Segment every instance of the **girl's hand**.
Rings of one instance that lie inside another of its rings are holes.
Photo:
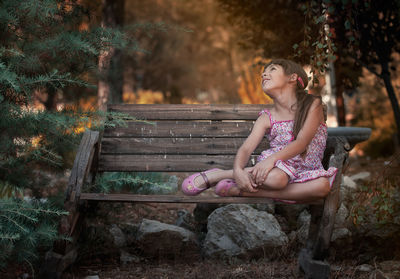
[[[256,184],[253,180],[250,173],[244,170],[235,170],[233,174],[234,178],[236,183],[240,189],[249,192],[256,192],[259,190],[254,188],[258,186]]]
[[[270,171],[274,168],[276,160],[271,156],[266,159],[256,164],[250,171],[253,177],[255,182],[258,186],[263,184],[268,175]]]

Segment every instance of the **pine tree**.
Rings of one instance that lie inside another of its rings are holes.
[[[136,41],[121,30],[97,27],[87,30],[79,28],[80,23],[91,14],[77,0],[1,0],[0,6],[0,169],[0,268],[4,268],[11,261],[25,262],[32,266],[34,260],[38,260],[37,253],[38,247],[51,243],[58,237],[56,217],[67,213],[60,210],[61,204],[44,203],[38,202],[43,188],[47,187],[46,183],[37,177],[40,169],[63,170],[70,166],[64,156],[76,149],[80,139],[79,131],[89,126],[93,129],[103,129],[104,115],[96,111],[80,111],[70,108],[56,110],[54,96],[60,92],[69,92],[73,89],[78,92],[82,88],[93,87],[91,80],[96,78],[97,57],[101,51],[113,46],[123,49],[137,50],[138,46]],[[48,94],[44,103],[46,110],[37,110],[33,105],[37,92]],[[31,189],[35,198],[29,201],[21,199],[23,189]],[[113,122],[107,125],[118,125],[124,119],[124,115],[113,115]]]

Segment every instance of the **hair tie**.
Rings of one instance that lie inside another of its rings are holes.
[[[297,79],[297,81],[298,79],[301,84],[303,88],[305,87],[302,79],[299,75]]]

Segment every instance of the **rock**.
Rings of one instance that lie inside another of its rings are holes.
[[[385,261],[381,262],[378,264],[380,268],[383,272],[400,271],[400,261],[388,260],[389,261]]]
[[[311,215],[307,210],[303,210],[300,214],[297,220],[297,229],[296,233],[298,241],[303,245],[305,245],[307,241],[308,238],[309,228],[311,220]]]
[[[357,271],[362,272],[371,272],[374,268],[374,267],[368,264],[363,264],[356,267],[356,269]]]
[[[188,211],[184,209],[181,209],[177,212],[178,216],[175,225],[192,231],[195,230],[194,219],[192,214]]]
[[[121,250],[120,261],[123,265],[125,265],[134,262],[134,263],[138,263],[140,262],[140,258],[134,255],[132,255],[127,252],[123,250]]]
[[[331,242],[334,242],[339,239],[345,239],[351,236],[352,235],[350,231],[346,228],[338,228],[333,230],[331,238]]]
[[[122,231],[125,236],[126,242],[126,246],[129,246],[136,245],[136,242],[137,234],[140,224],[126,222],[118,225],[119,227]]]
[[[300,214],[297,221],[297,226],[298,228],[296,232],[297,238],[300,243],[304,245],[306,244],[308,238],[309,228],[311,220],[311,215],[307,210],[303,210]]]
[[[297,222],[297,228],[299,229],[305,226],[309,227],[311,219],[311,214],[307,211],[309,210],[303,210],[298,217]]]
[[[370,172],[364,171],[365,172],[361,172],[354,175],[350,176],[350,179],[354,181],[355,182],[359,180],[365,180],[369,179],[371,175]]]
[[[375,270],[370,274],[369,279],[392,279],[388,277],[380,270],[378,269],[376,270]]]
[[[268,256],[264,253],[270,253],[274,248],[278,248],[288,243],[288,237],[282,232],[279,224],[273,215],[263,211],[259,211],[246,204],[231,204],[217,209],[208,217],[208,231],[203,246],[204,254],[211,257],[220,257],[245,256],[261,255]]]
[[[83,278],[85,279],[100,279],[98,275],[90,275],[92,276],[87,276]]]
[[[356,189],[357,185],[349,176],[343,176],[343,180],[342,185],[345,187],[352,189]]]
[[[248,204],[251,206],[256,209],[260,211],[265,211],[271,214],[274,214],[275,212],[275,203],[271,202],[272,203],[255,204]]]
[[[349,215],[349,211],[346,206],[342,203],[337,211],[335,218],[335,222],[334,227],[337,228],[346,227],[345,223],[347,218]]]
[[[142,249],[145,254],[155,256],[160,255],[173,256],[185,253],[192,253],[198,251],[198,242],[195,234],[187,229],[173,225],[163,223],[153,220],[143,219],[138,229],[137,238],[138,246]]]
[[[349,204],[353,203],[354,199],[354,193],[357,189],[357,184],[348,176],[344,176],[346,175],[342,176],[342,181],[340,187],[340,191],[339,204],[345,203],[346,201],[346,204],[351,203]]]
[[[109,231],[113,237],[114,241],[114,244],[118,247],[122,247],[126,246],[126,239],[124,234],[120,228],[115,224],[112,224],[111,229],[110,227]]]
[[[294,242],[298,237],[297,233],[296,231],[292,231],[288,234],[288,238],[290,242]]]

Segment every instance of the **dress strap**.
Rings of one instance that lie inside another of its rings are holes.
[[[268,109],[266,109],[262,110],[260,113],[259,111],[259,115],[264,114],[262,113],[267,113],[268,116],[270,120],[271,125],[275,122],[272,115]]]

